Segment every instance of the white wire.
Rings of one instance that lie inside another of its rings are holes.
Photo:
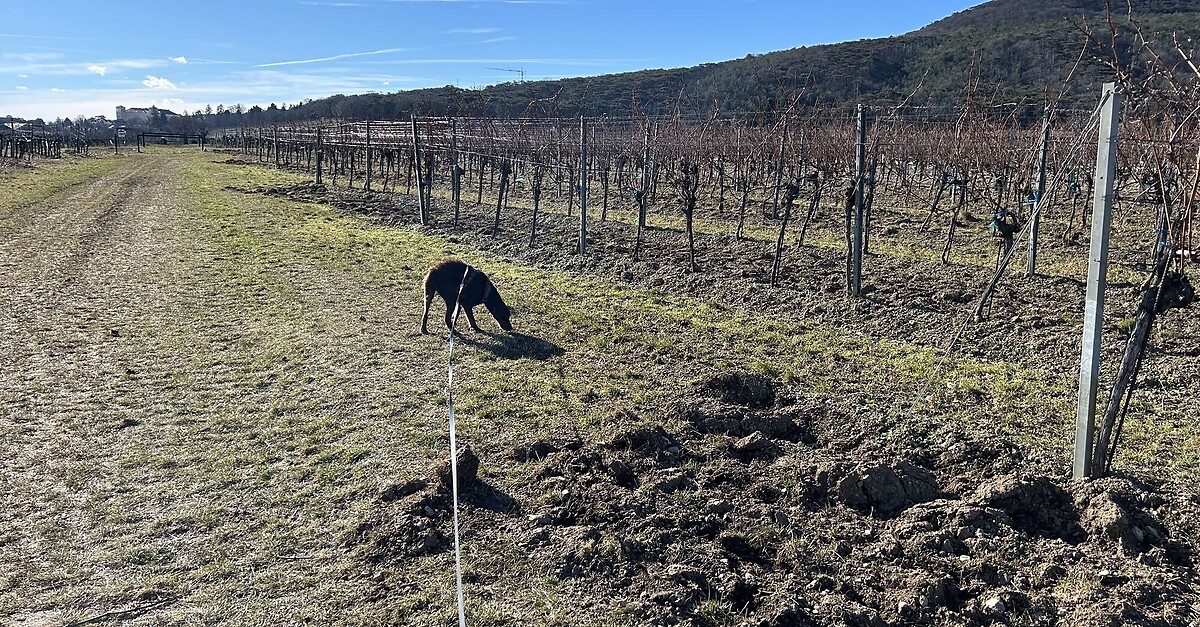
[[[457,605],[459,626],[466,627],[465,612],[465,605],[462,580],[461,549],[458,514],[458,491],[456,429],[453,395],[454,365],[453,357],[454,351],[454,328],[456,324],[462,292],[465,286],[471,269],[469,265],[465,271],[456,300],[449,337],[447,392],[449,432],[450,438],[450,455],[455,563]]]

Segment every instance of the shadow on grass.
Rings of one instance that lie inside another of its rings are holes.
[[[542,361],[565,354],[563,348],[549,341],[533,336],[517,332],[504,333],[500,334],[485,331],[472,335],[460,335],[457,340],[464,344],[490,351],[497,357],[505,359],[520,359],[524,358]]]
[[[462,500],[476,507],[498,513],[513,515],[519,515],[522,509],[520,503],[503,491],[484,481],[478,480],[472,485],[470,489],[462,493]]]

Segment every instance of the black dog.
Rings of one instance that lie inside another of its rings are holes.
[[[435,294],[440,295],[445,302],[446,308],[446,328],[453,333],[454,319],[453,315],[456,303],[465,313],[473,330],[480,330],[473,316],[472,308],[482,303],[497,321],[503,330],[511,331],[511,309],[506,305],[501,296],[485,273],[457,259],[445,258],[435,263],[424,277],[425,305],[421,328],[422,333],[428,333],[427,324],[430,306]]]

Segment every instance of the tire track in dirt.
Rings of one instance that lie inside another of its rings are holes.
[[[0,266],[4,307],[0,312],[0,353],[6,357],[0,368],[0,426],[6,434],[0,453],[8,462],[0,471],[0,483],[8,486],[0,513],[0,562],[16,566],[0,577],[0,615],[40,609],[7,594],[8,590],[38,590],[45,606],[67,609],[105,576],[101,567],[106,551],[92,552],[104,540],[101,521],[115,513],[103,503],[120,476],[103,435],[137,423],[148,407],[138,390],[137,371],[129,366],[141,348],[130,337],[138,309],[148,302],[155,276],[171,264],[170,252],[175,245],[164,226],[179,209],[168,200],[172,189],[181,186],[176,173],[147,157],[132,157],[111,173],[14,210],[0,222]]]
[[[357,593],[329,574],[341,571],[338,529],[357,522],[364,471],[422,463],[420,444],[390,442],[400,420],[421,425],[426,396],[395,399],[395,386],[440,387],[422,378],[442,356],[411,355],[415,327],[393,338],[388,320],[416,317],[420,299],[399,302],[383,297],[394,278],[364,278],[360,264],[317,266],[304,234],[294,234],[299,219],[254,205],[210,206],[219,195],[196,178],[195,163],[183,152],[157,151],[134,157],[109,174],[20,208],[0,221],[0,404],[1,456],[0,490],[0,623],[15,615],[29,624],[61,624],[170,599],[140,619],[152,622],[171,615],[208,623],[230,621],[230,599],[252,593],[239,616],[308,616],[313,595],[331,602]],[[332,556],[313,563],[277,558],[298,553]],[[307,228],[324,228],[324,217],[308,216]],[[311,579],[318,573],[327,591],[316,593]],[[374,462],[356,461],[378,449]],[[340,474],[353,465],[354,481]]]

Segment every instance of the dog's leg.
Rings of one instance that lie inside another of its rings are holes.
[[[421,325],[421,334],[428,334],[427,324],[430,308],[435,292],[427,286],[426,289],[426,295],[422,320]]]
[[[471,308],[464,308],[467,318],[473,330],[477,331],[481,331],[480,327],[477,324],[475,319]]]

